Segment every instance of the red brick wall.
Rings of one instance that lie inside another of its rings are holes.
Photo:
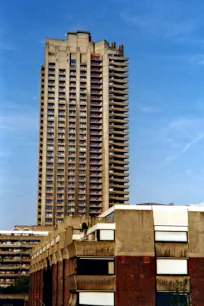
[[[116,306],[132,306],[136,305],[141,306],[155,306],[155,302],[156,298],[155,295],[155,261],[154,257],[138,257],[126,256],[124,257],[116,257]]]
[[[189,273],[191,285],[191,291],[192,305],[195,306],[200,306],[204,305],[204,258],[189,258]]]

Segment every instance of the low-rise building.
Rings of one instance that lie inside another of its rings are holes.
[[[32,248],[37,244],[40,243],[41,239],[48,235],[48,232],[53,228],[48,228],[36,226],[16,226],[11,230],[1,230],[0,233],[0,287],[7,287],[13,285],[16,279],[22,276],[29,276],[30,260],[31,260],[30,256]]]
[[[203,285],[204,281],[204,207],[200,206],[148,205],[115,205],[105,212],[97,219],[89,224],[82,223],[79,219],[69,217],[60,227],[32,250],[30,294],[30,305],[35,305],[39,300],[46,305],[94,306],[98,305],[115,306],[129,306],[138,305],[143,306],[204,305]]]

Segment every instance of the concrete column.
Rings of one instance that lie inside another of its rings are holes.
[[[36,271],[34,271],[33,274],[33,284],[32,299],[32,306],[36,305],[35,304],[35,300],[36,290]]]
[[[57,279],[58,283],[57,288],[57,306],[63,306],[63,261],[61,260],[62,261],[58,261],[57,264],[58,277]]]
[[[53,264],[52,265],[52,306],[57,306],[57,263]]]
[[[40,284],[39,274],[40,276],[39,271],[40,273],[39,269],[37,272],[36,270],[36,305],[40,304],[39,303],[39,298]]]
[[[39,300],[43,302],[43,289],[44,285],[43,274],[43,269],[42,267],[39,271]]]
[[[32,306],[33,294],[33,271],[30,276],[30,280],[29,291],[29,306]]]
[[[67,277],[68,277],[70,272],[69,269],[69,259],[64,259],[63,262],[63,266],[64,274],[63,276],[64,280],[63,284],[64,282],[64,291],[63,289],[64,295],[64,306],[67,306],[69,302],[70,294],[69,288],[68,286]]]

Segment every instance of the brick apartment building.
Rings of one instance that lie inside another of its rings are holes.
[[[204,305],[203,285],[204,281],[204,206],[182,206],[143,204],[141,205],[116,205],[110,208],[96,219],[93,225],[89,224],[78,217],[69,217],[59,227],[56,231],[52,233],[33,249],[31,264],[30,305],[36,305],[39,300],[47,306],[53,305],[81,305],[131,306],[135,305],[144,306],[156,306],[187,305],[200,306]],[[83,222],[87,224],[88,230]]]

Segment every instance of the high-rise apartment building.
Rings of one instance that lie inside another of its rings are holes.
[[[64,216],[80,215],[98,215],[114,204],[123,204],[128,202],[128,176],[128,98],[127,94],[128,84],[128,58],[124,56],[123,46],[116,47],[116,43],[110,44],[104,40],[93,42],[89,32],[69,32],[66,40],[54,39],[47,39],[45,47],[45,59],[41,71],[39,158],[38,184],[37,223],[43,225],[54,225],[64,220]]]

